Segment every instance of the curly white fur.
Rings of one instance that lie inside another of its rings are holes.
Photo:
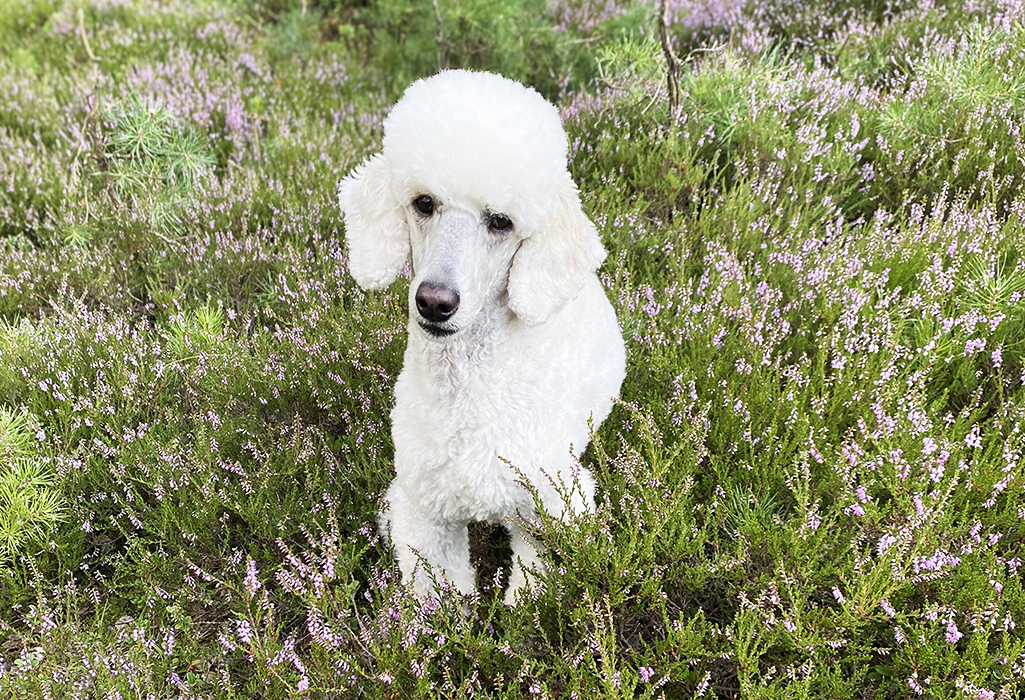
[[[365,288],[385,288],[411,260],[413,275],[409,296],[409,337],[392,416],[396,476],[389,489],[379,523],[390,537],[404,578],[419,594],[430,595],[442,576],[462,593],[473,590],[476,575],[470,563],[467,524],[480,519],[504,524],[511,532],[514,561],[506,602],[527,582],[527,571],[540,566],[536,546],[517,524],[518,516],[531,516],[535,503],[522,481],[529,481],[550,513],[593,509],[594,480],[576,461],[589,440],[589,420],[596,427],[608,414],[625,374],[625,349],[615,315],[594,272],[606,255],[595,229],[581,210],[578,194],[566,168],[566,138],[556,109],[533,90],[494,74],[448,70],[411,85],[386,120],[383,153],[370,158],[341,183],[339,195],[345,218],[351,274]],[[455,313],[440,319],[418,310],[417,295],[424,283],[457,296]],[[562,483],[572,491],[568,502],[559,493]],[[430,207],[413,201],[429,195]]]

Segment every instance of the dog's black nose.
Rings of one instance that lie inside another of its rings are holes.
[[[417,310],[424,319],[435,322],[443,322],[450,318],[458,308],[460,298],[458,292],[447,287],[429,282],[422,282],[418,288],[415,297]]]

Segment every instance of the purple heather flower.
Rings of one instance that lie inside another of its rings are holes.
[[[951,644],[954,644],[964,636],[958,629],[953,620],[949,620],[946,627],[946,641]]]
[[[925,691],[923,687],[919,684],[918,679],[918,673],[913,671],[912,676],[908,678],[908,682],[909,686],[913,692],[917,695],[923,695]]]
[[[258,574],[255,560],[249,559],[247,563],[247,571],[244,583],[246,589],[250,596],[254,596],[262,586],[258,578]]]

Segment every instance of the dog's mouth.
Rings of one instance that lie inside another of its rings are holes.
[[[427,334],[434,338],[442,338],[450,336],[456,333],[458,329],[446,327],[435,323],[428,322],[423,320],[418,320],[417,323]]]

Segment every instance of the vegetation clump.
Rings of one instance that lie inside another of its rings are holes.
[[[0,7],[0,497],[0,695],[7,697],[491,697],[500,698],[861,697],[1016,698],[1025,684],[1025,511],[1025,197],[1025,16],[1016,3],[668,1],[668,35],[682,63],[678,109],[670,104],[656,9],[649,1],[295,0],[84,2],[16,0]],[[380,144],[382,118],[408,82],[443,66],[495,70],[534,86],[560,107],[570,140],[570,168],[609,253],[600,274],[622,325],[630,357],[621,400],[583,458],[598,480],[598,510],[565,523],[544,518],[528,525],[549,552],[545,584],[514,609],[500,603],[509,545],[486,526],[473,530],[480,592],[468,599],[416,600],[403,586],[374,518],[392,472],[388,413],[404,347],[406,288],[364,294],[349,277],[336,183]]]

